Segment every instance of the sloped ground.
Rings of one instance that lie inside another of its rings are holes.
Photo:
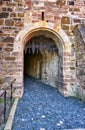
[[[59,130],[68,129],[81,128],[85,128],[85,105],[83,102],[76,99],[70,98],[66,98],[62,96],[58,93],[56,89],[49,85],[47,85],[35,79],[26,76],[24,84],[25,84],[25,88],[23,97],[19,102],[18,107],[16,112],[14,121],[13,130]]]

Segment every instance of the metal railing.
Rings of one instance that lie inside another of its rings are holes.
[[[13,99],[13,94],[15,90],[14,86],[13,88],[13,83],[15,82],[15,78],[11,83],[10,88],[9,86],[9,91],[7,88],[7,90],[3,90],[0,95],[0,98],[2,103],[0,103],[1,104],[0,107],[0,118],[3,118],[0,120],[0,124],[3,123],[5,123],[7,119],[8,115],[9,112],[7,111],[10,111],[11,105],[12,107]],[[8,90],[10,93],[9,95]]]

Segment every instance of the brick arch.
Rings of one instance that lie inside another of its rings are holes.
[[[71,42],[69,38],[65,32],[63,31],[65,30],[60,29],[60,26],[58,26],[55,30],[54,25],[55,24],[50,23],[48,24],[47,22],[45,26],[43,26],[43,22],[42,21],[40,25],[35,24],[37,25],[36,26],[30,25],[32,27],[27,26],[22,29],[18,34],[16,38],[15,37],[14,51],[16,51],[16,49],[22,47],[24,43],[25,44],[27,39],[28,41],[33,34],[35,35],[34,32],[41,30],[45,30],[53,34],[57,37],[59,38],[62,43],[62,44],[64,51],[66,51],[70,50],[71,52]]]
[[[27,27],[25,28],[20,31],[15,40],[14,46],[14,50],[13,51],[17,53],[16,61],[17,61],[20,66],[19,69],[19,75],[18,75],[14,75],[16,76],[14,77],[18,79],[18,76],[20,77],[20,80],[15,81],[17,82],[17,86],[19,83],[20,93],[20,97],[22,96],[24,87],[23,86],[23,65],[24,67],[23,61],[24,57],[23,56],[23,51],[26,44],[28,40],[35,36],[36,36],[36,32],[40,31],[43,32],[41,31],[46,31],[50,34],[51,34],[59,40],[63,50],[62,51],[62,55],[63,63],[62,68],[63,66],[63,80],[64,84],[65,84],[63,88],[61,88],[63,87],[59,88],[60,93],[64,95],[65,96],[71,95],[73,90],[72,91],[72,87],[70,87],[69,83],[72,79],[73,83],[74,81],[73,77],[71,80],[71,73],[69,73],[68,80],[66,76],[68,75],[69,69],[67,72],[68,66],[66,69],[66,60],[63,59],[67,58],[68,60],[68,62],[70,62],[71,52],[71,44],[70,40],[64,31],[60,29],[58,30],[56,30],[47,26],[45,27],[41,26],[43,27],[29,27],[31,28]],[[39,36],[39,33],[38,34]],[[54,39],[55,41],[55,38]],[[19,92],[19,89],[18,90]]]

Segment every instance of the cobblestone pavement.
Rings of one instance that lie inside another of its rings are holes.
[[[15,116],[14,120],[13,129],[14,130],[59,130],[68,129],[81,128],[85,128],[85,105],[82,101],[72,98],[66,98],[62,96],[58,93],[56,89],[49,85],[43,84],[41,81],[33,79],[33,78],[25,76],[25,88],[23,97],[19,102]]]

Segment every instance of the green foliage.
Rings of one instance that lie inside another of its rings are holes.
[[[34,130],[34,127],[31,129]]]
[[[0,98],[0,104],[4,103],[4,99]]]

